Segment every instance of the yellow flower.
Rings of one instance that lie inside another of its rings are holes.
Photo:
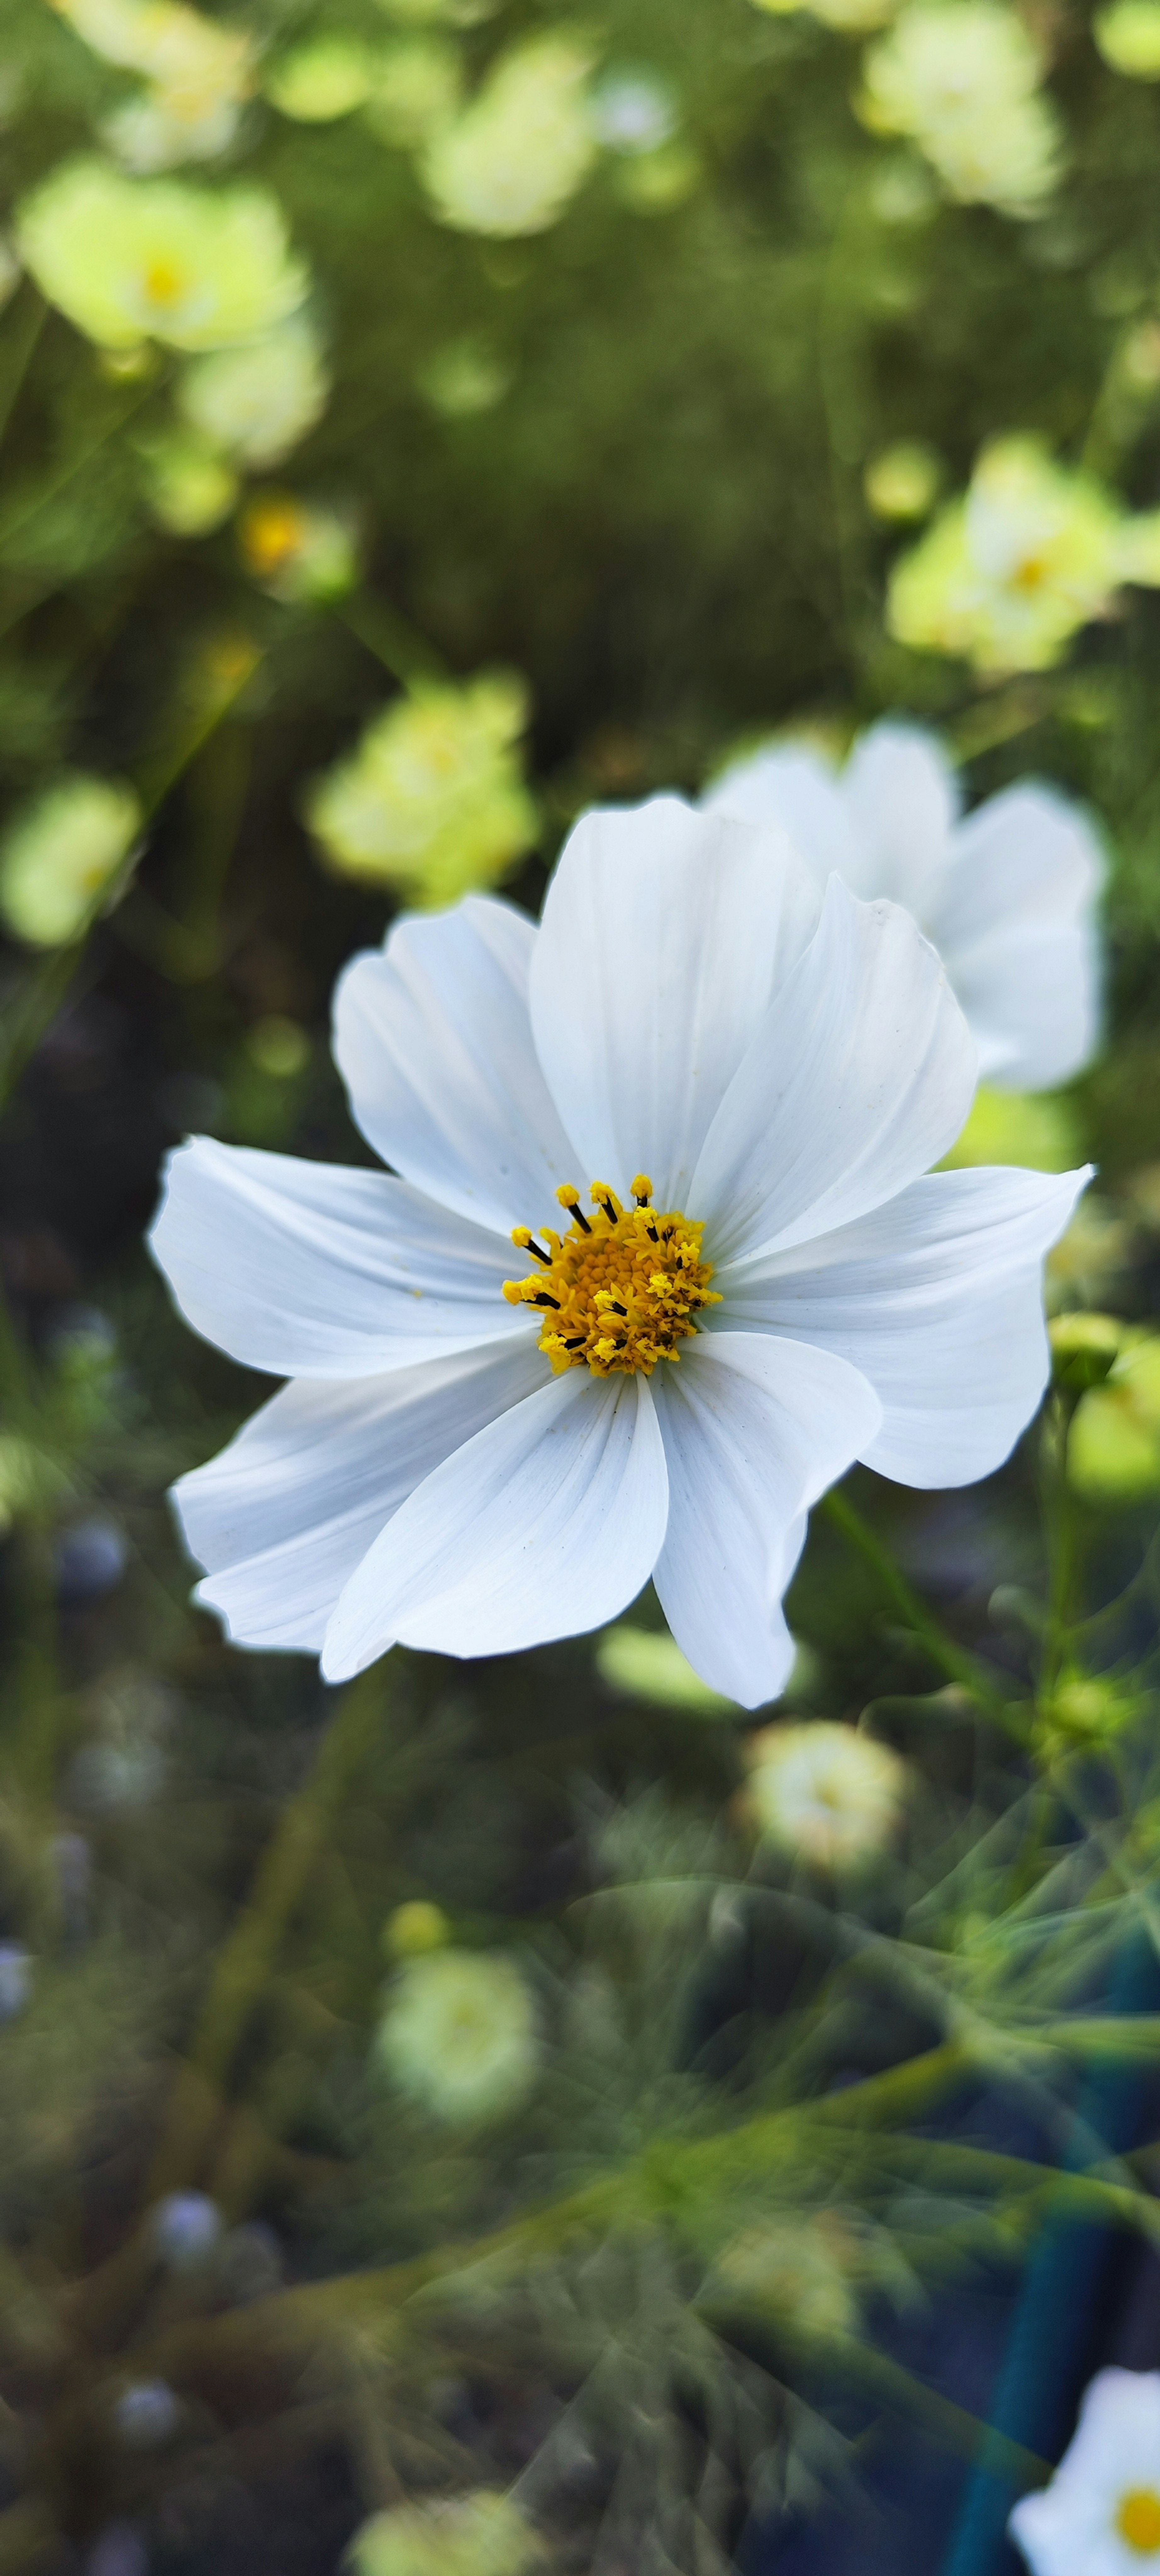
[[[524,2100],[535,2084],[540,2056],[535,2007],[525,1979],[514,1962],[499,1955],[444,1947],[406,1958],[397,1975],[376,2038],[376,2054],[395,2086],[432,2116],[452,2126],[502,2116]]]
[[[64,946],[76,938],[120,875],[142,825],[141,809],[134,791],[125,783],[78,773],[61,780],[10,826],[0,843],[0,914],[7,928],[23,941],[42,947]]]
[[[432,142],[422,164],[424,180],[440,220],[458,229],[496,236],[521,236],[543,231],[558,219],[586,176],[597,150],[587,91],[592,56],[575,38],[554,34],[530,39],[508,50],[462,115]]]
[[[396,1907],[388,1919],[383,1932],[383,1947],[394,1959],[423,1955],[447,1945],[451,1937],[451,1927],[441,1908],[429,1900],[412,1899]]]
[[[1113,5],[1101,11],[1094,21],[1093,33],[1099,51],[1112,69],[1127,77],[1148,81],[1160,80],[1160,0],[1113,0]]]
[[[284,219],[276,200],[263,189],[245,188],[211,193],[174,180],[133,180],[100,161],[89,160],[62,166],[25,202],[18,223],[18,248],[45,296],[95,342],[112,349],[130,347],[147,337],[190,351],[225,347],[269,331],[301,304],[309,283],[306,268],[290,256]]]
[[[800,2212],[763,2221],[742,2231],[718,2258],[713,2278],[744,2308],[771,2315],[784,2332],[846,2337],[857,2329],[860,2302],[851,2276],[860,2264],[861,2248],[855,2232],[839,2215],[823,2211],[814,2216]]]
[[[1083,1394],[1071,1426],[1068,1447],[1068,1480],[1085,1499],[1097,1504],[1128,1505],[1160,1492],[1160,1336],[1125,1334],[1123,1344],[1104,1381]]]
[[[210,158],[231,140],[253,81],[253,45],[246,33],[224,27],[177,0],[51,0],[81,38],[104,58],[148,77],[150,89],[115,112],[102,129],[106,139],[126,165],[139,172],[162,170],[185,160]]]
[[[309,124],[337,121],[364,103],[370,94],[374,78],[373,65],[365,47],[352,37],[318,36],[282,58],[264,81],[265,95],[285,117]]]
[[[915,0],[866,58],[859,112],[874,132],[909,135],[938,173],[949,195],[963,202],[987,202],[1016,217],[1034,214],[1057,182],[1062,135],[1054,109],[1038,92],[1043,60],[1021,18],[999,0]]]
[[[891,631],[904,645],[967,657],[980,671],[996,673],[1043,669],[1058,661],[1075,630],[1106,611],[1122,578],[1153,579],[1142,562],[1131,571],[1130,531],[1139,523],[1128,521],[1117,499],[1091,478],[1056,465],[1038,440],[1014,436],[995,441],[979,457],[968,493],[943,510],[917,547],[895,566],[888,591],[887,616]]]
[[[819,1720],[811,1723],[777,1723],[751,1736],[744,1750],[751,1770],[743,1801],[743,1811],[760,1836],[824,1868],[834,1870],[884,1846],[892,1838],[900,1821],[907,1777],[905,1764],[889,1747],[848,1725]]]
[[[869,507],[877,518],[889,522],[921,519],[927,514],[938,492],[944,471],[938,453],[924,443],[905,440],[879,452],[866,469],[864,486]]]
[[[541,2546],[512,2499],[491,2491],[480,2491],[454,2501],[395,2506],[374,2516],[359,2528],[349,2546],[348,2559],[355,2576],[529,2576],[542,2559]]]
[[[512,675],[494,674],[462,685],[420,682],[371,723],[355,751],[314,785],[306,818],[332,864],[342,873],[402,887],[412,900],[431,906],[449,903],[473,888],[495,883],[536,838],[536,811],[521,778],[515,747],[526,723],[527,697],[523,682]]]
[[[355,539],[350,520],[339,511],[299,501],[293,494],[269,493],[255,500],[244,513],[239,530],[240,548],[248,570],[276,597],[287,601],[337,599],[353,587],[359,575]]]
[[[318,336],[306,320],[295,316],[266,337],[241,348],[220,351],[194,361],[184,372],[177,399],[187,421],[205,438],[245,466],[263,468],[280,463],[320,419],[331,391]]]
[[[139,450],[144,471],[146,498],[152,514],[162,527],[179,536],[196,536],[210,532],[226,519],[237,497],[237,478],[213,445],[181,431],[141,441]]]

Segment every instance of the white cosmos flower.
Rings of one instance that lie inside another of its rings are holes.
[[[636,809],[590,813],[569,837],[537,927],[514,907],[474,895],[444,914],[401,918],[384,947],[350,964],[336,993],[336,1052],[362,1132],[399,1176],[333,1168],[196,1139],[174,1155],[152,1245],[188,1320],[243,1363],[291,1378],[224,1452],[175,1489],[188,1546],[207,1571],[198,1593],[243,1644],[319,1651],[329,1680],[352,1676],[397,1641],[459,1656],[497,1655],[605,1624],[653,1577],[674,1638],[707,1683],[750,1707],[778,1694],[794,1655],[780,1607],[813,1500],[858,1457],[904,1483],[941,1487],[975,1480],[1000,1464],[1038,1403],[1048,1371],[1039,1268],[1086,1178],[1009,1169],[928,1174],[961,1129],[975,1085],[976,1050],[935,953],[899,906],[859,902],[838,876],[822,891],[783,836],[662,797]]]
[[[783,826],[822,882],[835,869],[861,898],[883,896],[907,906],[939,952],[978,1046],[981,1079],[998,1088],[1017,1091],[1051,1088],[1076,1074],[1093,1052],[1098,1033],[1100,957],[1095,908],[1103,871],[1101,848],[1082,810],[1052,787],[1031,781],[1003,790],[963,819],[957,775],[937,739],[921,727],[886,720],[860,738],[840,776],[816,751],[801,744],[776,744],[728,768],[704,798],[705,809]]]
[[[1096,2376],[1085,2394],[1075,2435],[1048,2488],[1023,2498],[1010,2517],[1010,2530],[1034,2576],[1144,2576],[1145,2569],[1160,2570],[1160,2375],[1107,2367]]]

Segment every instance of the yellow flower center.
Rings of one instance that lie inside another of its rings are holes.
[[[175,260],[160,255],[149,263],[144,274],[144,285],[147,298],[152,304],[169,309],[178,302],[186,291],[187,283],[186,273]]]
[[[701,1259],[702,1225],[675,1211],[662,1214],[652,1208],[652,1182],[640,1173],[633,1182],[635,1205],[627,1211],[606,1183],[591,1183],[592,1217],[581,1210],[579,1190],[568,1184],[556,1196],[573,1220],[565,1236],[545,1227],[541,1243],[524,1226],[514,1230],[512,1241],[533,1256],[539,1267],[523,1281],[504,1283],[505,1299],[544,1311],[540,1344],[556,1373],[585,1364],[596,1374],[650,1372],[660,1360],[678,1360],[678,1342],[698,1331],[697,1311],[721,1299],[709,1286],[713,1266]]]
[[[307,534],[307,520],[303,508],[292,498],[273,497],[253,504],[246,513],[241,528],[242,549],[249,566],[261,576],[277,572],[300,552]]]
[[[1021,560],[1014,573],[1014,586],[1017,591],[1032,597],[1047,584],[1050,576],[1050,566],[1043,555],[1030,555]]]
[[[1119,2535],[1131,2549],[1143,2556],[1160,2554],[1160,2494],[1151,2486],[1128,2490],[1120,2499],[1116,2515],[1115,2526]]]

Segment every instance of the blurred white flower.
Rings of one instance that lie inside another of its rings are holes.
[[[527,723],[527,694],[523,682],[511,674],[489,674],[465,684],[418,683],[373,720],[355,750],[315,784],[307,804],[307,822],[333,865],[343,873],[402,886],[414,902],[442,905],[468,889],[494,883],[534,841],[537,813],[523,782],[516,747]]]
[[[398,1969],[376,2037],[376,2052],[395,2086],[431,2114],[453,2126],[501,2116],[524,2101],[536,2081],[541,2054],[535,2005],[524,1976],[513,1961],[495,1954],[441,1947],[407,1959]]]
[[[131,348],[147,336],[189,352],[228,346],[269,332],[303,302],[310,281],[304,265],[291,257],[282,209],[268,191],[254,187],[212,191],[169,179],[136,180],[95,159],[66,164],[48,177],[18,211],[18,246],[42,293],[90,338],[109,349]]]
[[[630,154],[651,152],[668,142],[676,131],[678,120],[676,105],[671,89],[656,75],[647,70],[610,70],[594,85],[590,97],[590,115],[596,139],[608,150]]]
[[[877,132],[911,136],[937,172],[949,194],[963,202],[988,202],[1010,215],[1025,217],[1037,212],[1059,177],[1062,135],[1055,109],[1039,92],[1044,61],[1022,18],[1001,0],[912,0],[886,35],[868,51],[863,67],[864,85],[857,105],[864,121]]]
[[[184,369],[177,396],[180,410],[195,430],[246,468],[266,468],[280,463],[316,424],[324,412],[331,388],[319,337],[307,319],[295,315],[261,340],[194,360]]]
[[[577,39],[559,33],[527,39],[509,50],[491,70],[480,92],[452,124],[436,136],[423,158],[422,176],[441,221],[458,229],[496,236],[526,236],[546,229],[558,219],[586,176],[597,151],[588,93],[592,56]]]
[[[34,1963],[30,1952],[24,1944],[14,1941],[0,1941],[0,2023],[16,2018],[26,2009],[32,1994]]]
[[[124,783],[79,773],[62,778],[10,824],[0,841],[0,918],[11,933],[34,946],[61,946],[78,937],[122,873],[142,826],[141,808],[134,790]]]
[[[150,2216],[150,2232],[155,2249],[170,2270],[179,2273],[198,2269],[218,2244],[224,2227],[221,2212],[215,2201],[202,2191],[182,2190],[169,2194],[156,2204]]]
[[[541,2546],[512,2498],[487,2490],[450,2501],[399,2505],[373,2516],[357,2530],[346,2554],[355,2576],[529,2576],[542,2560]]]
[[[1024,2496],[1010,2516],[1009,2529],[1034,2576],[1140,2576],[1145,2568],[1160,2568],[1160,2373],[1137,2373],[1115,2367],[1102,2370],[1091,2382],[1082,2401],[1077,2430],[1052,2479],[1043,2490]]]
[[[1160,513],[1130,517],[1116,497],[1090,476],[1058,466],[1038,439],[1013,435],[993,441],[981,452],[967,493],[943,509],[917,546],[894,566],[886,605],[889,629],[904,645],[967,657],[979,671],[997,674],[1048,668],[1058,661],[1076,630],[1108,611],[1122,582],[1160,585]]]
[[[184,162],[212,158],[231,142],[253,83],[254,50],[251,38],[239,29],[225,27],[178,0],[50,0],[84,42],[108,61],[146,76],[150,87],[115,111],[103,124],[102,136],[126,166],[139,173],[155,172]]]
[[[878,724],[860,739],[841,773],[805,743],[777,743],[728,768],[703,800],[708,809],[781,825],[822,882],[834,868],[861,898],[885,896],[908,907],[939,952],[978,1046],[980,1074],[990,1085],[1015,1091],[1046,1090],[1074,1076],[1094,1050],[1098,1028],[1100,949],[1095,910],[1103,872],[1101,848],[1084,812],[1047,784],[1025,782],[997,794],[963,819],[959,781],[937,738],[920,728],[896,721]]]
[[[264,90],[271,103],[287,118],[306,123],[335,122],[366,102],[374,84],[374,61],[365,45],[348,35],[322,35],[302,44],[280,60],[265,77]]]
[[[901,1821],[908,1777],[905,1764],[888,1746],[846,1724],[819,1720],[806,1723],[780,1722],[758,1731],[743,1746],[750,1773],[743,1798],[745,1815],[761,1836],[827,1869],[837,1869],[887,1845]]]
[[[589,813],[566,843],[537,928],[513,907],[476,896],[436,918],[413,913],[343,975],[336,1001],[336,1050],[357,1120],[398,1179],[196,1140],[173,1157],[152,1247],[191,1323],[242,1361],[292,1380],[217,1460],[183,1478],[175,1494],[191,1551],[209,1571],[199,1593],[247,1644],[321,1650],[328,1679],[344,1679],[400,1640],[447,1654],[497,1654],[607,1624],[652,1576],[675,1641],[709,1686],[749,1707],[778,1695],[794,1655],[778,1601],[800,1554],[809,1504],[859,1456],[894,1479],[927,1487],[969,1482],[999,1465],[1037,1405],[1048,1374],[1040,1268],[1087,1175],[929,1170],[960,1131],[975,1087],[976,1049],[934,952],[897,905],[860,903],[835,875],[824,893],[782,835],[660,797],[637,809]],[[586,1210],[573,1175],[598,1171]]]
[[[448,343],[434,351],[418,372],[418,386],[433,409],[448,419],[469,418],[495,407],[504,397],[512,384],[512,370],[493,347],[478,338],[465,337]]]

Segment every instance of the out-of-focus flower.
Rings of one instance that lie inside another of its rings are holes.
[[[55,784],[9,826],[0,843],[0,917],[9,931],[33,946],[62,946],[75,939],[118,882],[142,826],[141,806],[135,793],[126,783],[77,773]]]
[[[128,1561],[128,1546],[123,1532],[117,1523],[105,1515],[95,1515],[60,1532],[54,1547],[54,1568],[59,1595],[64,1603],[78,1606],[101,1598],[120,1583]]]
[[[1023,2497],[1012,2512],[1008,2528],[1034,2576],[1136,2576],[1150,2565],[1160,2566],[1160,2373],[1139,2373],[1112,2367],[1099,2372],[1085,2392],[1074,2437],[1046,2488]]]
[[[670,1636],[620,1624],[604,1632],[597,1649],[596,1664],[601,1678],[615,1691],[661,1705],[680,1707],[710,1715],[735,1710],[736,1704],[707,1687]]]
[[[1093,35],[1099,51],[1112,69],[1127,77],[1147,81],[1160,80],[1160,0],[1113,0],[1113,5],[1101,11],[1093,22]]]
[[[792,2216],[764,2221],[747,2229],[730,2243],[714,2265],[710,2288],[722,2287],[747,2310],[771,2315],[784,2332],[840,2338],[856,2331],[860,2307],[853,2278],[860,2250],[855,2232],[836,2215],[795,2212]]]
[[[177,536],[200,536],[221,525],[234,505],[238,491],[238,477],[213,444],[179,430],[142,439],[138,446],[149,510],[159,524]]]
[[[150,2450],[159,2448],[171,2439],[179,2426],[182,2411],[180,2401],[169,2384],[158,2378],[129,2384],[117,2400],[114,2410],[115,2429],[126,2447],[135,2450]]]
[[[1057,183],[1063,135],[1053,106],[1038,93],[1044,61],[1021,16],[998,0],[915,0],[866,56],[858,112],[873,131],[911,137],[937,172],[950,196],[962,202],[986,202],[1013,216],[1034,215]]]
[[[345,1679],[399,1642],[448,1654],[494,1654],[607,1625],[652,1577],[672,1635],[709,1686],[752,1708],[781,1693],[795,1652],[778,1600],[799,1560],[809,1506],[856,1458],[918,1487],[969,1483],[998,1467],[1037,1406],[1050,1373],[1039,1268],[1090,1173],[931,1172],[962,1126],[975,1087],[976,1048],[935,953],[899,905],[861,905],[835,874],[823,894],[784,836],[664,798],[582,817],[558,862],[538,929],[511,905],[477,896],[433,918],[413,911],[345,972],[335,1004],[336,1051],[362,1131],[400,1176],[345,1171],[195,1139],[171,1159],[151,1245],[191,1323],[238,1359],[291,1380],[221,1456],[183,1478],[175,1493],[189,1547],[208,1572],[199,1593],[246,1643],[319,1652],[327,1679]],[[581,1188],[568,1175],[595,1165],[616,1177]]]
[[[387,143],[407,150],[427,143],[452,122],[461,105],[464,79],[459,51],[448,39],[435,34],[401,40],[378,53],[365,110],[366,123]]]
[[[906,905],[939,951],[979,1049],[979,1073],[1003,1091],[1044,1091],[1074,1075],[1093,1051],[1098,1023],[1099,947],[1094,908],[1103,871],[1100,847],[1082,811],[1050,786],[1027,782],[1001,792],[963,819],[958,779],[937,738],[916,726],[887,720],[863,735],[840,775],[808,744],[775,744],[728,768],[704,798],[707,808],[752,823],[780,823],[822,884],[834,868],[863,900],[883,896]]]
[[[358,578],[358,556],[354,526],[349,515],[321,505],[303,502],[291,494],[270,493],[256,498],[242,514],[238,532],[241,554],[249,570],[273,596],[288,602],[335,599],[352,590]]]
[[[1074,1118],[1067,1102],[1050,1094],[1017,1093],[980,1084],[967,1124],[948,1155],[943,1158],[941,1169],[958,1169],[1005,1164],[1047,1171],[1061,1171],[1073,1165],[1078,1152]]]
[[[1105,1381],[1124,1343],[1125,1329],[1119,1319],[1107,1314],[1075,1309],[1052,1318],[1049,1328],[1055,1382],[1079,1393]]]
[[[23,1943],[3,1940],[0,1944],[0,2023],[16,2018],[27,2006],[31,1998],[33,1975],[33,1957]]]
[[[216,2247],[222,2234],[223,2220],[218,2204],[204,2192],[183,2189],[170,2194],[157,2203],[151,2214],[150,2231],[157,2253],[170,2270],[180,2273],[196,2270]]]
[[[263,82],[266,97],[286,118],[305,123],[325,123],[341,119],[365,103],[371,93],[375,77],[373,60],[367,48],[350,35],[320,36],[294,49],[273,67]]]
[[[535,2006],[525,1978],[512,1960],[496,1955],[446,1947],[407,1959],[398,1973],[376,2036],[376,2053],[397,2088],[437,2118],[453,2126],[501,2116],[525,2100],[536,2080],[541,2054]]]
[[[434,139],[423,157],[422,176],[439,219],[454,228],[498,237],[532,235],[553,225],[577,191],[597,154],[587,88],[593,60],[586,46],[563,32],[528,39],[509,50],[490,73],[481,90],[456,120]]]
[[[1130,1504],[1160,1491],[1160,1336],[1127,1334],[1106,1378],[1082,1396],[1070,1429],[1068,1448],[1069,1481],[1082,1496],[1095,1503]]]
[[[146,336],[190,352],[223,347],[267,333],[302,304],[309,282],[306,266],[291,256],[282,210],[268,191],[253,187],[208,191],[176,180],[133,180],[101,161],[86,160],[60,167],[24,203],[17,222],[20,251],[46,298],[97,343],[113,348],[131,347]]]
[[[370,2518],[356,2533],[346,2556],[355,2576],[530,2576],[542,2559],[541,2546],[512,2498],[490,2491],[481,2491],[454,2501],[395,2506]]]
[[[449,419],[473,417],[492,408],[504,398],[512,383],[512,371],[496,350],[477,338],[463,338],[447,344],[433,353],[420,370],[417,379],[421,391],[433,409]]]
[[[516,747],[527,720],[527,689],[515,676],[496,673],[462,685],[419,683],[370,724],[355,752],[317,782],[309,800],[306,819],[333,865],[343,873],[401,885],[416,902],[443,906],[471,888],[495,883],[535,840],[536,810],[522,780]]]
[[[200,435],[245,467],[266,468],[280,463],[321,418],[331,389],[318,336],[308,321],[297,315],[260,340],[194,360],[184,371],[177,399],[183,415]]]
[[[894,12],[897,0],[755,0],[755,5],[771,15],[782,15],[805,9],[822,23],[844,33],[857,34],[875,31],[887,23]]]
[[[923,518],[933,505],[943,478],[943,464],[936,451],[922,442],[900,442],[880,452],[871,462],[865,473],[865,490],[868,503],[874,515],[885,522],[904,522]]]
[[[1110,492],[1090,477],[1057,465],[1037,439],[1012,436],[995,441],[981,453],[967,493],[942,511],[927,534],[893,569],[886,612],[892,634],[915,649],[962,655],[983,672],[999,674],[1051,667],[1080,627],[1107,612],[1122,581],[1160,583],[1160,547],[1153,542],[1151,514],[1133,521]]]
[[[762,1729],[749,1739],[744,1749],[750,1772],[742,1803],[745,1816],[761,1837],[826,1869],[838,1869],[886,1846],[896,1833],[903,1811],[908,1776],[905,1764],[889,1747],[848,1725],[820,1720],[804,1724],[784,1722]]]
[[[241,30],[227,28],[177,0],[50,0],[84,41],[107,60],[146,76],[149,88],[114,112],[102,128],[105,140],[128,167],[140,173],[159,171],[186,161],[212,158],[232,140],[254,76],[252,40]]]
[[[247,1055],[259,1071],[278,1081],[292,1080],[304,1071],[311,1059],[312,1049],[309,1033],[297,1022],[281,1014],[267,1014],[254,1023],[247,1032],[245,1043]]]
[[[383,1946],[390,1956],[401,1959],[424,1955],[447,1946],[451,1938],[451,1926],[441,1908],[429,1900],[409,1900],[393,1910],[383,1930]]]
[[[589,114],[597,141],[609,151],[631,155],[653,152],[671,140],[678,123],[676,102],[669,86],[647,69],[611,69],[606,71],[590,92]]]

